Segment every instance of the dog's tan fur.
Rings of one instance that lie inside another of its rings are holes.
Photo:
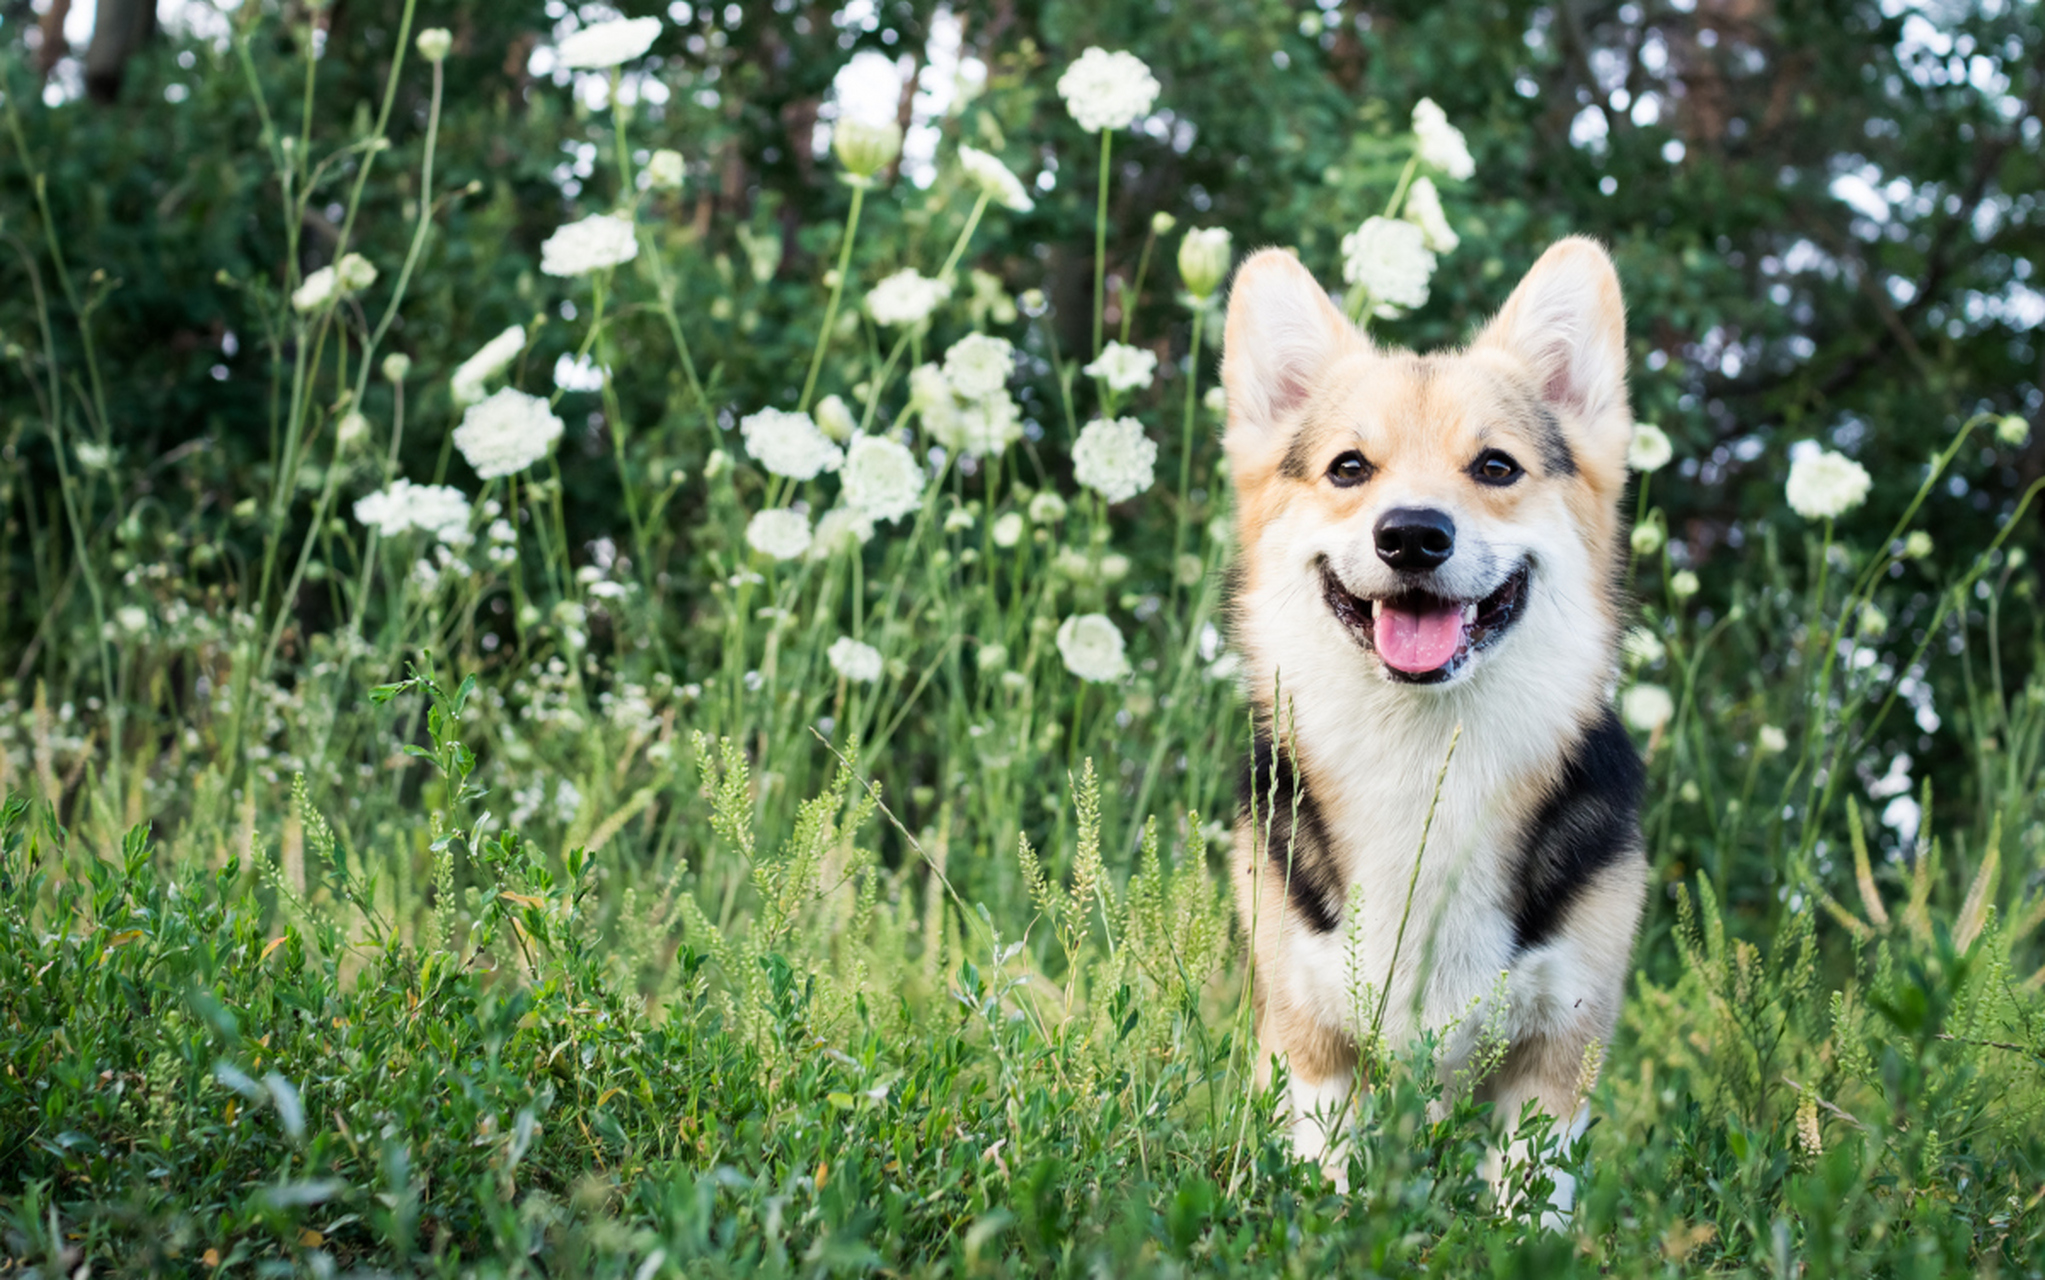
[[[1458,1070],[1484,1020],[1505,1025],[1509,1046],[1501,1067],[1479,1086],[1508,1120],[1528,1098],[1580,1131],[1584,1059],[1613,1029],[1645,889],[1645,864],[1623,785],[1584,790],[1584,760],[1615,760],[1610,695],[1623,605],[1616,585],[1632,420],[1624,386],[1623,305],[1610,259],[1592,242],[1571,238],[1552,247],[1471,347],[1430,356],[1377,348],[1347,321],[1294,257],[1267,249],[1241,267],[1231,298],[1224,365],[1239,551],[1234,630],[1270,748],[1254,765],[1235,846],[1239,907],[1254,948],[1257,1026],[1263,1061],[1286,1060],[1298,1144],[1334,1164],[1333,1117],[1306,1114],[1349,1093],[1362,1029],[1332,991],[1366,983],[1385,992],[1387,1038],[1444,1032],[1444,1073]],[[1443,581],[1478,583],[1456,600],[1489,593],[1511,562],[1531,566],[1525,608],[1503,636],[1438,685],[1392,683],[1374,648],[1359,647],[1320,599],[1319,574],[1331,570],[1357,598],[1394,590],[1369,550],[1371,523],[1393,506],[1449,510],[1462,534]],[[1540,826],[1570,802],[1610,834],[1599,848],[1578,849]],[[1476,482],[1471,460],[1490,448],[1522,461],[1525,474],[1503,488]],[[1413,868],[1437,775],[1458,731],[1462,733],[1417,876]],[[1562,881],[1537,879],[1527,852],[1545,839],[1563,841]],[[1328,481],[1331,461],[1353,450],[1374,468],[1367,482],[1343,488]],[[1333,945],[1354,927],[1364,954],[1354,973]],[[1395,955],[1390,934],[1402,914],[1411,925]],[[1528,919],[1539,923],[1539,945],[1522,945]],[[1489,1007],[1504,972],[1508,1008]],[[1305,828],[1294,795],[1312,804]]]

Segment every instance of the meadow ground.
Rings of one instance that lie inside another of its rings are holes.
[[[895,198],[899,132],[841,121],[827,163],[845,180],[847,216],[820,231],[812,347],[774,402],[735,403],[720,372],[749,338],[725,322],[779,269],[781,248],[748,240],[722,277],[688,267],[676,188],[704,175],[633,146],[619,66],[641,33],[591,28],[573,58],[596,95],[586,217],[561,216],[539,270],[562,298],[541,323],[520,324],[456,362],[409,356],[394,337],[415,277],[446,270],[435,222],[446,202],[408,206],[403,253],[351,257],[346,228],[383,183],[440,191],[433,178],[451,36],[413,30],[389,80],[430,83],[406,169],[377,166],[390,100],[373,94],[339,147],[314,146],[249,19],[221,63],[260,101],[290,244],[238,285],[261,324],[270,432],[256,485],[226,493],[136,454],[107,414],[94,309],[113,283],[68,256],[45,186],[7,214],[38,328],[10,338],[10,373],[37,413],[9,429],[8,590],[20,691],[0,723],[0,1257],[11,1275],[2038,1275],[2045,1269],[2045,708],[2032,487],[1977,544],[1955,546],[1925,513],[1966,468],[1993,468],[2029,427],[1998,412],[1956,415],[1863,535],[1866,472],[1814,443],[1777,457],[1787,505],[1721,551],[1708,591],[1657,501],[1675,446],[1652,426],[1636,437],[1630,589],[1637,605],[1614,692],[1650,770],[1646,834],[1655,870],[1635,973],[1616,1042],[1586,1086],[1597,1122],[1560,1160],[1582,1185],[1568,1224],[1544,1229],[1547,1178],[1521,1169],[1501,1210],[1480,1166],[1505,1125],[1434,1079],[1427,1046],[1368,1043],[1357,1139],[1342,1194],[1282,1140],[1274,1093],[1253,1086],[1245,955],[1223,877],[1236,775],[1250,735],[1221,609],[1230,561],[1214,376],[1227,235],[1158,220],[1115,296],[1141,297],[1145,273],[1171,274],[1174,334],[1153,342],[1113,303],[1098,248],[1090,343],[977,264],[975,233],[1037,191],[995,156],[950,143],[899,243],[861,240],[862,208]],[[1386,132],[1380,198],[1346,250],[1345,302],[1389,341],[1455,239],[1434,183],[1455,191],[1468,166],[1462,136],[1423,109]],[[1098,152],[1151,107],[1130,69],[1058,86]],[[299,243],[315,195],[341,238]],[[571,333],[545,395],[537,342]],[[11,136],[40,171],[13,94]]]

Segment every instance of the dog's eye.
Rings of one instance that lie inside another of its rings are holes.
[[[1350,487],[1364,482],[1371,476],[1373,469],[1360,453],[1352,450],[1337,456],[1330,464],[1326,474],[1337,487]]]
[[[1491,449],[1481,454],[1472,466],[1472,476],[1480,482],[1496,486],[1512,485],[1524,472],[1523,468],[1509,455],[1499,450]]]

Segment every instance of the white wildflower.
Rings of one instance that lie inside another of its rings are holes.
[[[1864,501],[1871,486],[1870,474],[1858,463],[1834,451],[1804,454],[1793,462],[1786,486],[1786,496],[1791,507],[1802,517],[1813,520],[1834,518],[1858,506]]]
[[[1076,122],[1087,132],[1124,128],[1149,111],[1161,87],[1144,62],[1124,50],[1110,53],[1098,47],[1090,47],[1061,75],[1056,88]]]
[[[1025,530],[1025,519],[1021,513],[1011,511],[1003,514],[994,521],[991,531],[992,540],[997,547],[1012,548],[1019,542]]]
[[[543,458],[563,433],[563,421],[553,413],[546,400],[506,387],[485,400],[468,408],[451,441],[480,478],[489,479],[517,473]]]
[[[939,366],[927,362],[912,370],[908,379],[909,392],[908,408],[919,415],[927,432],[940,442],[952,447],[958,431],[958,404],[950,383]]]
[[[895,521],[917,510],[921,505],[924,476],[913,453],[903,444],[883,437],[868,435],[853,440],[843,470],[843,501],[869,520]]]
[[[812,545],[812,533],[806,516],[789,508],[775,508],[757,512],[749,522],[745,534],[748,546],[776,560],[790,560],[803,556]]]
[[[1996,428],[1996,436],[2001,443],[2011,447],[2021,447],[2028,441],[2030,434],[2030,424],[2022,415],[2010,414],[1999,419]]]
[[[1780,727],[1770,724],[1763,724],[1756,733],[1756,743],[1758,751],[1765,755],[1778,754],[1786,750],[1788,746],[1787,734]]]
[[[501,374],[525,347],[526,335],[522,325],[513,325],[491,340],[455,369],[450,380],[451,393],[457,406],[474,403],[483,399],[485,383]]]
[[[1636,626],[1628,631],[1622,641],[1622,650],[1629,665],[1638,666],[1651,666],[1662,661],[1666,651],[1663,641],[1652,631],[1645,627]]]
[[[454,546],[466,545],[473,539],[468,529],[470,518],[470,503],[457,489],[442,485],[416,485],[399,478],[386,488],[356,501],[353,511],[358,521],[387,537],[396,536],[414,529],[430,531],[440,540]]]
[[[1148,489],[1153,481],[1158,446],[1144,435],[1139,421],[1125,417],[1112,420],[1096,419],[1086,425],[1072,451],[1075,478],[1111,503],[1124,501]]]
[[[1227,408],[1227,395],[1224,387],[1216,385],[1203,395],[1202,402],[1205,409],[1210,413],[1218,417],[1225,415]]]
[[[1072,674],[1090,682],[1113,682],[1129,674],[1130,668],[1126,658],[1124,638],[1112,621],[1103,614],[1091,613],[1067,617],[1058,628],[1055,641],[1065,665]]]
[[[1931,555],[1934,548],[1934,543],[1930,533],[1920,530],[1913,530],[1904,538],[1903,555],[1910,559],[1923,559]]]
[[[976,523],[976,514],[965,506],[956,506],[945,515],[943,527],[946,532],[959,532],[972,529]]]
[[[634,225],[628,218],[607,214],[597,214],[560,227],[542,245],[542,272],[556,277],[574,277],[617,266],[636,257],[638,247]]]
[[[1409,309],[1425,305],[1428,295],[1428,283],[1436,265],[1435,254],[1427,248],[1422,230],[1414,224],[1374,215],[1342,240],[1345,282],[1362,286],[1373,301]]]
[[[1194,298],[1203,299],[1212,295],[1226,279],[1232,263],[1232,240],[1230,232],[1224,228],[1189,229],[1181,241],[1177,261],[1182,283]]]
[[[953,391],[963,399],[974,400],[992,396],[1004,388],[1013,371],[1014,362],[1012,345],[1005,339],[975,332],[961,339],[945,353],[943,372]]]
[[[112,459],[111,450],[106,446],[80,440],[75,446],[75,453],[81,466],[88,470],[105,470],[110,466]]]
[[[575,32],[560,42],[556,52],[559,64],[569,70],[607,70],[642,56],[660,35],[663,23],[657,18],[647,17],[598,22]]]
[[[905,268],[884,278],[869,291],[865,300],[866,308],[876,322],[883,325],[916,325],[926,320],[934,309],[950,295],[950,284],[946,281],[924,277],[913,269]]]
[[[294,309],[301,313],[310,313],[324,306],[336,296],[338,287],[337,274],[334,267],[327,265],[307,275],[301,285],[291,293],[291,301]]]
[[[857,420],[843,399],[835,394],[825,396],[816,406],[814,416],[817,425],[828,438],[841,442],[849,440],[857,428]]]
[[[130,633],[137,634],[145,632],[149,625],[149,613],[138,605],[124,605],[115,610],[115,620],[120,628]]]
[[[966,175],[990,201],[1017,212],[1030,212],[1035,204],[1021,180],[996,156],[968,145],[960,145],[959,156]]]
[[[1700,587],[1699,579],[1692,570],[1680,570],[1670,577],[1669,587],[1671,594],[1679,600],[1684,600],[1696,594]]]
[[[451,32],[445,28],[435,27],[422,30],[415,40],[415,46],[422,57],[431,63],[438,63],[443,61],[451,50],[452,42]]]
[[[1666,540],[1664,529],[1657,520],[1650,519],[1634,527],[1629,537],[1632,550],[1636,556],[1652,556],[1661,550]]]
[[[1674,713],[1674,702],[1667,689],[1659,685],[1642,683],[1634,686],[1626,691],[1621,700],[1621,713],[1627,724],[1639,731],[1652,733],[1666,723]]]
[[[1420,228],[1427,248],[1439,254],[1451,253],[1460,245],[1460,238],[1448,222],[1437,188],[1430,178],[1420,175],[1410,185],[1401,216]]]
[[[1430,99],[1424,98],[1414,107],[1412,122],[1418,143],[1418,152],[1421,162],[1441,171],[1451,178],[1464,181],[1474,175],[1475,165],[1462,132],[1449,124],[1442,109]]]
[[[650,186],[657,190],[678,190],[684,185],[685,160],[679,151],[663,148],[653,152],[645,169]]]
[[[740,429],[748,453],[769,472],[799,480],[811,480],[820,472],[837,470],[843,461],[843,451],[824,434],[807,414],[767,408],[746,416],[741,420]]]
[[[847,680],[859,683],[870,683],[879,679],[883,671],[882,655],[875,647],[847,636],[841,636],[827,649],[826,657],[833,671]]]
[[[873,536],[873,526],[870,518],[851,508],[840,506],[830,510],[818,521],[810,551],[811,559],[822,559],[838,552],[855,550]]]
[[[1063,519],[1067,513],[1067,502],[1057,493],[1046,490],[1037,494],[1029,501],[1028,512],[1031,521],[1038,524],[1053,524]]]
[[[948,423],[948,430],[940,433],[933,429],[933,435],[946,447],[976,457],[992,456],[1002,452],[1022,436],[1020,405],[1005,392],[957,406]]]
[[[1089,376],[1103,379],[1111,390],[1119,393],[1147,388],[1154,382],[1157,358],[1154,352],[1122,343],[1108,342],[1097,358],[1082,369]]]
[[[387,355],[381,363],[380,370],[385,379],[394,384],[402,384],[410,372],[412,361],[408,355],[398,352]]]
[[[1642,422],[1635,424],[1629,446],[1627,458],[1629,467],[1636,471],[1650,473],[1666,465],[1673,458],[1673,446],[1667,435],[1658,426]]]

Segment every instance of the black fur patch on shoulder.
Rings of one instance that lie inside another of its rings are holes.
[[[1274,743],[1268,726],[1259,726],[1252,755],[1245,763],[1237,791],[1241,821],[1253,823],[1267,854],[1288,882],[1288,897],[1304,922],[1317,933],[1331,932],[1340,922],[1345,895],[1331,847],[1324,817],[1288,752]]]
[[[1637,845],[1639,805],[1645,779],[1645,768],[1614,711],[1609,706],[1572,749],[1525,836],[1519,858],[1512,904],[1516,950],[1525,950],[1545,942],[1560,925],[1576,898],[1599,871],[1617,861]]]

